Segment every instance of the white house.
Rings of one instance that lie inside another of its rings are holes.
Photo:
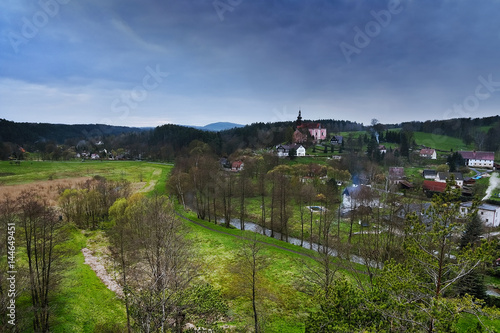
[[[478,214],[487,227],[496,227],[500,225],[500,206],[489,204],[482,203],[478,207]],[[460,211],[463,215],[467,214],[469,210],[472,206],[472,202],[461,203]]]
[[[438,172],[436,177],[435,180],[436,182],[445,183],[453,177],[455,182],[458,187],[462,188],[463,186],[464,179],[462,173],[456,172],[448,173],[450,172]]]
[[[459,154],[461,154],[465,161],[465,164],[470,167],[489,168],[493,169],[494,165],[494,152],[472,151],[459,151]]]
[[[437,159],[436,149],[429,149],[425,148],[427,149],[421,149],[420,152],[420,157],[424,158],[433,159]]]
[[[296,156],[305,156],[306,152],[306,150],[302,145],[292,144],[290,145],[280,145],[276,146],[276,153],[278,157],[288,157],[291,149],[295,149],[296,153],[295,157]]]
[[[305,156],[306,154],[306,150],[301,144],[296,150],[296,156],[301,157]]]

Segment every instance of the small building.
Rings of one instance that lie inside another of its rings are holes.
[[[395,217],[397,222],[403,223],[409,215],[414,214],[418,217],[421,222],[427,225],[432,223],[432,219],[427,215],[427,211],[431,205],[430,203],[414,203],[410,204],[404,204],[397,208],[395,213]]]
[[[293,143],[303,143],[307,142],[307,138],[308,138],[307,134],[303,133],[298,129],[297,128],[293,134]]]
[[[389,170],[389,182],[392,184],[397,184],[402,180],[405,178],[404,169],[403,167],[390,167]]]
[[[330,143],[332,145],[342,145],[343,140],[343,136],[337,135],[335,135],[331,138]]]
[[[306,149],[301,145],[295,144],[287,145],[283,145],[279,144],[281,145],[276,146],[276,153],[278,157],[288,157],[290,152],[290,150],[295,149],[296,153],[295,152],[295,156],[305,156],[306,152]]]
[[[342,199],[343,197],[342,206],[344,213],[351,210],[362,206],[369,207],[375,207],[379,205],[379,201],[375,196],[375,194],[369,186],[362,185],[358,186],[352,186],[346,187],[342,193]]]
[[[461,188],[463,187],[464,179],[462,173],[456,172],[448,173],[450,172],[438,172],[435,181],[443,183],[445,183],[449,180],[454,179],[456,185]]]
[[[489,168],[494,169],[494,152],[474,151],[459,151],[459,154],[461,154],[465,161],[465,165],[470,167]]]
[[[487,227],[496,227],[500,226],[500,206],[485,203],[481,203],[477,208],[478,214],[481,219]],[[472,202],[465,202],[460,205],[460,212],[464,215],[468,213],[472,206]]]
[[[381,154],[383,154],[381,153],[385,154],[387,153],[387,149],[386,148],[384,145],[379,145],[378,149]]]
[[[231,168],[232,171],[239,171],[243,170],[244,164],[242,161],[236,161],[232,163]]]
[[[300,157],[304,157],[306,155],[306,151],[305,146],[304,148],[301,144],[296,150],[296,156]]]
[[[437,172],[436,170],[432,170],[428,169],[429,170],[423,170],[422,174],[425,180],[426,179],[431,180],[435,180],[437,176]]]
[[[422,187],[425,192],[429,194],[436,193],[444,193],[446,189],[447,185],[446,183],[428,180],[424,180]]]
[[[420,150],[420,157],[430,159],[437,159],[437,157],[436,150],[434,149],[425,148]]]

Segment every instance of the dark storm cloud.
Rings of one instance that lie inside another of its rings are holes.
[[[30,105],[37,104],[46,112],[50,105],[56,119],[63,123],[66,109],[76,110],[68,122],[98,122],[103,118],[112,122],[131,125],[135,122],[156,124],[168,121],[186,124],[225,120],[246,123],[257,121],[287,120],[282,118],[293,117],[300,106],[308,118],[330,117],[369,122],[372,117],[385,122],[447,117],[447,110],[474,93],[480,76],[500,81],[499,55],[500,45],[499,1],[474,2],[470,1],[252,1],[248,0],[184,1],[70,1],[42,0],[41,4],[58,3],[58,13],[49,17],[36,35],[13,48],[11,34],[21,35],[26,20],[34,24],[34,15],[44,10],[39,3],[31,1],[8,1],[0,5],[0,29],[4,37],[0,43],[0,97],[10,97],[2,108],[6,118],[24,120],[34,119],[41,112],[30,114]],[[468,111],[471,117],[497,113],[500,95],[495,91],[477,107]],[[142,84],[150,67],[169,73],[155,89],[145,90]],[[128,108],[126,117],[111,106],[125,95],[138,100],[121,109]]]

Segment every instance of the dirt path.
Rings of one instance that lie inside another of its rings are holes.
[[[116,293],[120,297],[124,296],[122,287],[109,275],[104,266],[99,260],[98,258],[93,255],[91,251],[87,248],[84,248],[81,250],[85,258],[85,264],[89,265],[96,274],[105,285],[110,290]]]

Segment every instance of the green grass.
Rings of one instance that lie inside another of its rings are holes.
[[[304,332],[304,324],[307,314],[314,306],[311,297],[297,290],[297,286],[303,286],[305,277],[306,265],[313,266],[318,264],[307,256],[313,256],[316,252],[247,231],[242,231],[235,229],[230,229],[197,219],[194,213],[186,212],[189,218],[209,227],[231,234],[229,235],[216,233],[194,224],[184,221],[189,229],[188,238],[196,244],[196,253],[203,265],[201,271],[203,279],[222,289],[225,296],[229,301],[232,314],[231,321],[227,324],[241,327],[251,325],[251,309],[249,300],[239,296],[240,291],[234,289],[231,268],[235,261],[237,250],[246,242],[230,235],[235,235],[250,238],[256,236],[257,240],[276,245],[304,254],[302,255],[271,246],[265,246],[262,253],[270,259],[270,264],[263,273],[268,292],[267,298],[263,301],[267,306],[264,316],[267,323],[265,332]],[[360,265],[355,265],[355,269],[362,269]],[[342,276],[348,273],[341,271]]]
[[[13,185],[31,183],[31,182],[80,177],[92,177],[98,175],[111,180],[119,180],[124,179],[133,183],[138,182],[144,182],[149,183],[151,180],[166,180],[168,173],[171,169],[172,165],[133,161],[110,161],[60,162],[22,161],[20,165],[11,164],[6,161],[0,161],[0,185]],[[161,181],[158,181],[156,185],[160,190],[164,189],[164,183],[162,188]],[[158,169],[160,172],[160,177],[158,174]]]
[[[68,245],[74,254],[65,259],[65,270],[61,282],[60,289],[55,298],[53,304],[56,321],[52,328],[52,332],[89,332],[102,331],[106,329],[117,328],[125,330],[126,326],[126,319],[125,308],[123,302],[117,298],[115,293],[109,290],[96,275],[96,274],[88,265],[84,264],[84,257],[80,250],[86,246],[87,238],[78,230],[74,229],[71,235],[71,239]]]
[[[414,138],[417,145],[422,145],[436,149],[441,150],[448,151],[471,150],[474,148],[473,145],[467,145],[460,139],[448,136],[429,133],[419,132],[414,132]]]

